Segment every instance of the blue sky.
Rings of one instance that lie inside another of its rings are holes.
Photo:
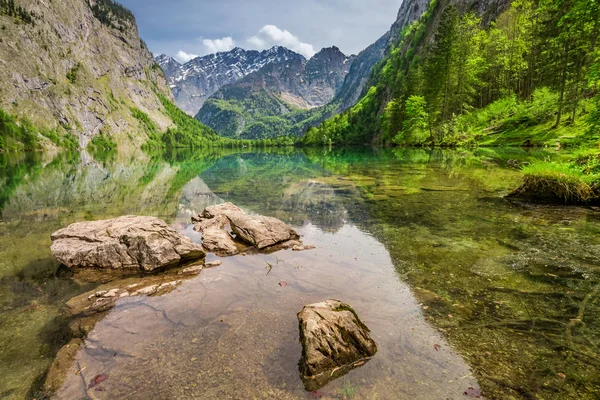
[[[336,45],[347,54],[358,53],[383,35],[395,20],[402,0],[170,0],[119,0],[123,4],[134,12],[143,38],[154,54],[165,53],[184,61],[194,56],[207,54],[217,51],[226,51],[236,46],[249,49],[263,49],[277,44],[286,46],[309,57],[321,48]]]

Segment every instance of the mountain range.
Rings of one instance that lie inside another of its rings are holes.
[[[139,34],[134,14],[112,0],[65,0],[60,2],[16,0],[0,3],[0,21],[2,28],[0,43],[0,120],[4,127],[0,137],[0,151],[62,147],[86,147],[96,140],[101,146],[138,147],[151,141],[155,146],[168,141],[170,146],[184,146],[194,141],[192,136],[214,141],[210,128],[185,120],[171,104],[174,100],[181,109],[212,127],[221,135],[233,138],[260,138],[284,135],[300,136],[310,127],[356,103],[363,93],[372,69],[389,49],[390,32],[357,56],[346,56],[336,47],[325,48],[310,59],[283,47],[275,47],[262,51],[237,49],[194,59],[184,65],[165,55],[153,58]],[[187,128],[184,136],[180,131],[182,126]]]
[[[164,54],[158,56],[154,59],[163,70],[179,107],[223,136],[232,138],[257,139],[288,135],[299,136],[311,126],[318,124],[322,120],[355,104],[361,96],[374,65],[382,59],[391,36],[390,31],[358,55],[347,56],[334,46],[323,49],[308,60],[301,55],[281,46],[277,46],[261,52],[236,48],[228,52],[223,52],[197,58],[183,64]]]
[[[184,146],[199,143],[194,137],[213,144],[216,133],[229,138],[255,139],[282,136],[300,136],[323,121],[352,107],[376,86],[379,100],[371,103],[378,117],[395,94],[388,89],[393,85],[382,83],[382,75],[392,70],[402,76],[401,65],[396,65],[394,50],[401,50],[401,54],[422,54],[422,49],[436,43],[435,30],[440,22],[440,10],[453,6],[463,12],[472,10],[487,23],[509,5],[509,0],[438,0],[407,0],[403,2],[396,20],[386,34],[358,55],[347,56],[335,47],[325,48],[310,59],[281,46],[262,51],[239,49],[200,57],[183,64],[165,55],[153,58],[139,34],[135,18],[131,12],[112,0],[85,0],[43,1],[16,0],[0,3],[0,21],[3,31],[0,41],[0,124],[11,127],[0,132],[0,150],[46,148],[67,145],[85,148],[99,136],[101,143],[138,147],[150,141],[153,145]],[[420,28],[418,46],[409,49],[401,41],[405,34],[416,35],[409,28],[429,11],[434,16]],[[171,101],[198,120],[186,119]],[[386,63],[395,68],[385,68]]]
[[[233,138],[256,139],[301,133],[303,129],[303,122],[311,117],[318,108],[327,105],[339,92],[354,60],[354,56],[347,57],[336,47],[323,49],[309,60],[301,56],[289,59],[283,62],[271,63],[239,80],[222,88],[209,98],[196,116],[199,121],[211,127],[224,136]]]
[[[232,50],[195,58],[183,65],[173,58],[163,54],[156,57],[155,61],[163,70],[171,88],[177,104],[181,109],[193,116],[200,110],[205,101],[225,85],[233,83],[254,72],[258,71],[265,66],[274,63],[281,63],[291,60],[304,60],[303,56],[281,46],[276,46],[268,50],[259,51],[236,48]]]

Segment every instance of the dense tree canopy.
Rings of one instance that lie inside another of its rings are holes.
[[[406,29],[391,54],[378,65],[373,73],[371,89],[355,107],[309,131],[303,141],[308,144],[376,141],[380,143],[413,144],[452,144],[476,141],[484,130],[493,133],[540,124],[548,124],[549,128],[558,129],[584,117],[593,128],[599,116],[590,99],[597,95],[600,72],[596,45],[599,34],[600,4],[595,0],[515,0],[510,7],[487,26],[473,13],[461,13],[451,4],[434,0],[422,18]]]

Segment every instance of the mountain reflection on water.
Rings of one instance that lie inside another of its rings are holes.
[[[87,397],[82,380],[107,375],[92,394],[97,398],[310,398],[402,399],[461,398],[477,395],[479,387],[489,398],[597,398],[600,390],[597,366],[600,341],[598,286],[600,216],[594,210],[508,203],[501,197],[521,180],[519,171],[507,167],[507,161],[565,157],[561,154],[515,150],[442,151],[438,150],[285,149],[241,153],[205,152],[150,155],[145,153],[96,155],[64,154],[54,157],[35,154],[0,156],[0,375],[0,398],[32,398],[39,395],[46,372],[60,348],[72,339],[71,322],[60,309],[71,298],[99,287],[58,265],[49,252],[50,233],[74,221],[99,219],[128,214],[155,215],[193,237],[189,218],[209,205],[230,201],[250,212],[277,217],[295,226],[316,250],[226,258],[220,268],[206,270],[165,295],[134,300],[125,298],[93,324],[57,396],[61,398]],[[380,349],[374,360],[313,394],[305,393],[296,368],[300,355],[296,314],[305,304],[335,297],[352,305],[370,329]],[[114,350],[118,357],[99,355],[97,348]],[[267,263],[274,266],[268,275]]]

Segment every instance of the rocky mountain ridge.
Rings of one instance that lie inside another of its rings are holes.
[[[273,62],[254,72],[239,81],[216,93],[213,98],[220,99],[227,99],[226,93],[230,93],[232,88],[236,87],[257,90],[263,89],[269,93],[279,97],[285,102],[296,108],[305,109],[322,106],[330,102],[335,96],[342,86],[345,78],[349,71],[355,56],[346,56],[337,47],[323,48],[308,61],[303,57],[290,58],[281,62]]]
[[[304,111],[324,106],[330,103],[340,91],[356,57],[344,55],[336,46],[323,49],[309,60],[297,57],[280,62],[273,62],[239,80],[220,89],[207,101],[195,117],[224,136],[235,138],[249,138],[253,139],[290,134],[298,129],[290,126],[306,117]]]
[[[227,52],[221,52],[197,58],[183,64],[163,53],[154,59],[162,68],[168,81],[178,106],[187,113],[193,116],[200,110],[206,100],[224,86],[235,82],[254,72],[258,71],[267,65],[275,63],[281,63],[291,60],[299,62],[306,62],[305,58],[301,55],[281,46],[275,46],[270,49],[262,51],[250,50],[244,50],[239,47]]]

